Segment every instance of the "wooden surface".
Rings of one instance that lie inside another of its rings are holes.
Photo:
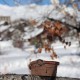
[[[37,76],[25,75],[16,75],[9,74],[5,75],[0,75],[0,80],[80,80],[80,79],[76,78],[72,78],[62,77],[57,77],[56,79],[52,79],[48,77],[41,77]]]

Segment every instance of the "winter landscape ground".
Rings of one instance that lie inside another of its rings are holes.
[[[12,74],[10,73],[19,74],[30,74],[30,70],[29,70],[28,66],[30,62],[31,61],[35,60],[40,59],[51,61],[54,61],[50,57],[49,58],[50,54],[46,53],[43,48],[42,53],[43,54],[34,54],[35,47],[33,46],[35,45],[30,45],[30,43],[28,42],[26,42],[24,47],[23,49],[17,48],[14,47],[12,43],[12,40],[1,40],[0,43],[0,74]],[[60,62],[60,66],[59,64],[57,74],[58,77],[62,76],[60,77],[65,77],[80,78],[80,48],[79,41],[80,39],[76,39],[75,36],[72,40],[70,37],[67,37],[67,40],[71,41],[72,45],[70,47],[68,46],[67,45],[65,50],[64,46],[65,44],[60,43],[62,42],[56,41],[56,42],[52,44],[52,46],[54,49],[54,50],[58,55],[58,59],[56,59],[54,60]],[[63,20],[63,19],[65,15],[61,13],[59,13],[59,11],[55,9],[56,8],[52,5],[47,6],[47,5],[42,6],[33,4],[31,5],[14,7],[10,7],[5,5],[0,5],[0,16],[9,16],[11,17],[11,21],[14,21],[20,19],[34,19],[40,22],[36,25],[38,25],[42,22],[44,18],[43,17],[47,16],[48,13],[53,9],[54,9],[51,15],[49,16],[56,19]],[[33,37],[42,32],[44,30],[42,29],[38,29],[35,27],[35,28],[33,31],[29,31],[29,29],[26,30],[26,33],[24,37],[23,35],[23,39],[27,39],[26,40],[32,36]],[[80,12],[75,13],[74,9],[69,7],[64,9],[71,15],[76,14],[77,16],[77,21],[80,21]],[[0,32],[1,32],[9,28],[10,26],[11,25],[4,26],[6,25],[2,25],[3,23],[4,22],[0,22]],[[0,37],[0,38],[1,39],[3,39],[1,38],[5,36]],[[9,29],[11,30],[14,28]]]

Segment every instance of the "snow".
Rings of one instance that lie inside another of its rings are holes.
[[[28,29],[26,30],[30,32],[25,32],[23,39],[29,39],[34,37],[38,35],[43,32],[43,28],[38,28],[40,29],[36,28],[34,30],[30,31]]]
[[[66,49],[64,49],[65,44],[63,44],[59,42],[53,43],[52,46],[57,54],[76,54],[80,52],[79,43],[78,41],[74,41],[76,42],[72,41],[71,44],[71,46],[66,46]]]
[[[50,54],[49,53],[45,53],[44,48],[41,54],[39,53],[35,54],[34,52],[35,48],[33,44],[32,46],[28,43],[26,43],[25,48],[25,49],[14,48],[12,44],[12,43],[11,39],[10,41],[0,41],[0,74],[14,73],[17,74],[30,74],[30,70],[29,70],[28,66],[30,62],[35,60],[40,59],[51,61],[54,61],[50,58]],[[63,44],[59,42],[58,41],[52,44],[52,48],[53,47],[55,52],[58,54],[59,58],[54,60],[60,62],[60,66],[59,64],[58,69],[57,76],[68,77],[80,78],[80,56],[77,55],[80,55],[80,49],[79,44],[77,40],[71,40],[72,44],[70,47],[68,46],[67,45],[65,50],[64,48],[65,44]],[[10,16],[12,21],[15,20],[22,18],[27,19],[34,19],[39,20],[44,19],[41,17],[47,16],[48,13],[53,9],[54,9],[52,13],[52,14],[49,16],[54,18],[57,19],[62,19],[65,15],[63,13],[59,13],[59,11],[57,10],[55,10],[55,7],[53,5],[47,6],[48,5],[42,6],[38,5],[38,6],[34,4],[35,5],[28,5],[16,7],[12,7],[0,5],[0,15],[5,16]],[[26,39],[28,39],[37,35],[43,31],[42,27],[41,29],[34,28],[36,29],[31,30],[33,31],[27,31],[30,29],[25,29],[26,32],[23,38]],[[74,9],[66,8],[66,11],[70,13],[72,16],[75,11],[73,10]],[[10,26],[0,26],[0,31],[1,32],[9,27]],[[78,20],[80,20],[79,15],[80,14],[78,11]],[[0,22],[0,25],[3,23],[4,22]],[[12,28],[11,32],[13,30]]]
[[[64,16],[64,14],[57,10],[55,10],[55,6],[51,5],[48,6],[47,5],[41,6],[40,5],[35,5],[35,4],[33,5],[18,6],[18,7],[9,7],[9,6],[3,6],[3,5],[0,5],[0,15],[3,15],[3,16],[10,16],[12,21],[16,20],[16,19],[24,18],[24,19],[36,19],[36,20],[40,20],[43,16],[45,16],[46,13],[46,17],[48,13],[50,12],[51,10],[53,10],[53,14],[52,14],[53,16],[52,17],[55,17],[56,19],[60,19],[60,17]],[[75,10],[73,8],[65,7],[64,11],[65,11],[71,14],[70,15],[73,15],[74,16],[75,13]],[[79,12],[76,13],[79,14]],[[6,15],[5,12],[6,12]],[[58,15],[56,16],[56,15]],[[32,14],[33,13],[33,14]],[[17,16],[17,17],[16,17]],[[57,17],[57,18],[56,17]]]
[[[10,27],[10,25],[6,26],[0,26],[0,32],[2,32]]]
[[[0,25],[4,24],[5,21],[0,21]]]
[[[12,42],[10,41],[4,41],[6,42],[1,42],[0,45],[1,43],[0,49],[2,53],[2,55],[0,55],[0,73],[3,74],[11,73],[22,74],[30,74],[30,71],[28,67],[29,63],[32,61],[39,59],[51,61],[55,61],[50,58],[50,53],[45,53],[44,48],[42,52],[43,53],[40,53],[34,54],[34,48],[35,50],[34,46],[29,47],[23,50],[22,48],[22,50],[18,48],[14,48],[12,45]],[[71,47],[67,47],[69,48],[65,50],[65,49],[61,47],[62,45],[62,44],[58,42],[58,43],[59,44],[55,43],[56,47],[55,45],[54,48],[57,53],[58,55],[59,53],[59,58],[54,60],[60,62],[60,66],[59,64],[58,69],[57,76],[67,77],[80,78],[79,73],[80,75],[80,71],[79,67],[80,69],[80,63],[79,65],[80,61],[80,56],[76,55],[76,52],[78,51],[71,53],[70,53],[68,49],[72,50],[70,51],[74,50],[74,46],[76,50],[77,49],[76,45]],[[59,49],[62,50],[60,53]],[[57,45],[59,46],[57,49]],[[76,41],[75,44],[77,43]]]

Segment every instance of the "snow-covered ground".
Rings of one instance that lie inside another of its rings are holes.
[[[30,62],[31,61],[35,60],[40,59],[46,60],[53,61],[50,57],[50,54],[46,53],[45,54],[44,48],[42,54],[37,53],[37,54],[38,55],[34,54],[34,50],[35,48],[36,47],[27,45],[25,49],[14,48],[12,44],[12,43],[11,39],[10,41],[0,41],[0,74],[14,73],[19,74],[30,74],[30,70],[29,70],[28,66]],[[79,44],[77,40],[72,40],[72,45],[69,47],[68,45],[65,50],[64,45],[66,45],[59,42],[53,43],[52,46],[57,54],[58,54],[58,59],[55,59],[55,60],[60,62],[60,66],[59,64],[58,69],[57,76],[68,77],[80,78],[80,49]],[[38,18],[38,20],[42,19],[43,16],[48,13],[54,8],[54,10],[52,14],[52,15],[49,16],[57,19],[60,19],[64,17],[65,15],[56,10],[55,9],[53,5],[47,6],[48,5],[43,6],[39,6],[32,4],[34,5],[22,6],[16,7],[12,7],[0,5],[0,15],[7,16],[11,16],[11,20],[15,20],[21,18],[28,19],[32,19],[32,18],[37,20]],[[4,29],[1,25],[0,30],[4,30],[10,26],[5,27],[7,26],[4,27]],[[34,34],[38,34],[39,32],[35,31],[37,32],[33,31],[36,33],[31,32],[31,35],[32,33],[34,37]],[[28,35],[29,34],[25,33],[27,36],[23,37],[25,38],[29,38]],[[76,11],[70,11],[70,9],[69,9],[68,13],[74,12]],[[77,15],[79,16],[80,12],[79,11]],[[78,16],[79,20],[80,20],[80,19]],[[5,13],[6,11],[6,15]],[[42,29],[41,30],[42,32]]]
[[[44,48],[41,54],[40,53],[34,54],[34,46],[31,46],[25,49],[26,50],[17,49],[19,48],[14,48],[11,43],[11,41],[6,41],[4,42],[0,42],[1,45],[0,48],[1,53],[0,58],[0,73],[3,74],[11,73],[22,74],[30,74],[30,71],[28,67],[29,63],[34,60],[41,59],[51,61],[55,61],[53,60],[50,58],[50,53],[45,53]],[[78,56],[78,53],[80,53],[80,49],[77,44],[77,42],[72,43],[72,46],[70,47],[65,48],[67,49],[62,48],[65,46],[63,44],[58,42],[58,44],[56,43],[53,44],[55,45],[54,48],[55,52],[57,52],[59,58],[54,60],[57,61],[61,62],[60,63],[60,66],[59,64],[58,69],[57,76],[68,77],[80,78],[80,71],[79,67],[80,69],[80,63],[79,65],[80,61],[80,56]]]

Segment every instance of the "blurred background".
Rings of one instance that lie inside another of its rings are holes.
[[[12,43],[14,43],[11,41],[15,41],[12,39],[12,35],[14,38],[16,34],[16,32],[13,32],[17,29],[18,31],[22,30],[24,27],[24,31],[22,31],[20,32],[22,33],[17,35],[20,39],[20,35],[23,34],[22,35],[25,34],[25,36],[30,36],[31,38],[33,33],[35,35],[39,30],[34,27],[33,29],[33,25],[29,25],[29,22],[35,20],[40,20],[42,21],[45,15],[46,13],[46,15],[51,12],[52,9],[53,11],[51,15],[51,18],[59,19],[60,20],[64,20],[65,18],[65,21],[70,23],[70,22],[73,17],[75,22],[78,20],[79,24],[80,22],[80,0],[0,0],[0,12],[1,20],[3,19],[2,23],[1,21],[0,24],[0,32],[3,32],[2,35],[0,34],[0,68],[0,73],[4,73],[3,74],[12,72],[15,73],[26,73],[28,68],[26,67],[29,61],[29,59],[27,59],[30,54],[27,54],[27,52],[25,52],[25,50],[17,48],[14,47]],[[76,33],[74,29],[74,31],[72,31],[73,28],[71,28],[71,30],[70,35],[69,33],[70,39],[68,40],[68,38],[65,40],[68,41],[71,41],[72,43],[73,44],[69,47],[68,45],[66,49],[64,49],[64,45],[59,42],[53,43],[53,47],[55,48],[56,53],[58,53],[59,60],[60,64],[58,68],[58,72],[57,74],[58,76],[67,77],[80,78],[80,45],[80,38],[76,38],[77,36],[72,33]],[[10,24],[5,25],[4,23],[5,15],[7,20],[7,18],[12,21],[12,25]],[[42,58],[47,60],[49,58],[48,56],[43,54],[41,57]],[[75,6],[71,5],[74,4],[76,3],[79,9],[76,8],[76,4]],[[11,33],[10,37],[7,35],[5,34],[7,33],[10,34],[11,31]],[[27,49],[29,46],[28,44],[26,44],[27,48],[26,46]],[[32,56],[33,57],[29,57],[32,59],[33,58],[37,58]],[[71,26],[74,23],[74,22],[71,22]],[[31,48],[34,46],[30,45],[30,47]],[[30,5],[30,4],[34,4],[35,5]],[[56,8],[55,5],[56,5],[58,6]],[[22,40],[22,36],[21,35],[21,40]],[[80,30],[78,31],[80,34]],[[54,1],[56,4],[53,3]],[[54,6],[54,10],[53,9]],[[37,23],[36,21],[35,23]],[[18,22],[18,26],[17,24]],[[79,28],[80,29],[80,25]],[[27,43],[27,39],[26,42]],[[67,13],[69,14],[66,14]],[[6,33],[5,32],[6,30]],[[29,35],[30,34],[32,35]]]

